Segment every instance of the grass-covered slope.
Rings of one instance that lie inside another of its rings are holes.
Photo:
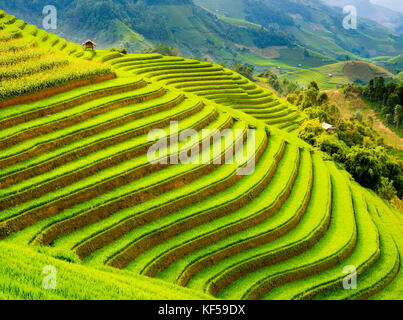
[[[57,54],[72,63],[102,63],[116,73],[116,78],[79,85],[64,91],[41,96],[43,90],[36,93],[40,99],[16,105],[0,105],[0,299],[207,299],[215,297],[229,299],[325,299],[363,298],[402,299],[401,292],[402,217],[375,195],[360,187],[332,162],[325,161],[319,153],[287,131],[295,130],[304,118],[269,91],[220,66],[194,60],[156,55],[124,55],[111,51],[89,51],[7,16],[4,31],[14,33],[18,40],[0,39],[0,46],[10,50],[10,43],[18,48],[19,56],[29,49],[19,41],[37,42],[37,47],[48,55]],[[147,153],[154,142],[147,136],[152,129],[161,129],[170,143],[155,156],[163,163],[151,163]],[[341,290],[344,265],[354,265],[359,275],[357,291]],[[43,290],[44,266],[56,267],[58,278],[56,290]],[[14,70],[20,64],[9,61],[9,70]],[[208,143],[220,130],[214,144]],[[176,155],[185,161],[175,164]],[[184,133],[188,139],[177,139]],[[239,169],[249,174],[240,176]]]
[[[379,57],[376,59],[374,59],[376,64],[382,67],[395,74],[401,72],[403,68],[403,53],[399,55],[394,57],[387,57],[389,56],[383,57]]]
[[[51,256],[42,254],[29,248],[24,248],[11,244],[0,243],[0,256],[1,260],[0,267],[1,272],[0,281],[0,300],[66,300],[86,300],[90,299],[103,300],[121,299],[126,300],[176,300],[211,299],[210,296],[182,288],[165,282],[144,277],[125,272],[119,272],[115,269],[103,267],[96,269],[62,261]],[[50,272],[45,266],[52,266],[56,268],[56,290],[45,290],[43,285],[44,277]],[[58,256],[57,251],[54,256]]]
[[[343,19],[348,15],[343,13],[341,8],[331,8],[321,1],[309,0],[222,0],[218,1],[212,0],[194,0],[195,3],[223,16],[245,20],[266,27],[274,24],[281,30],[292,37],[298,43],[307,48],[341,61],[346,54],[356,58],[368,58],[378,55],[388,55],[392,52],[400,55],[403,49],[401,36],[373,21],[362,18],[361,12],[359,13],[358,26],[356,30],[343,27]]]

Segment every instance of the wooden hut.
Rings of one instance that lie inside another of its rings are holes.
[[[91,49],[94,50],[96,46],[96,43],[91,40],[89,40],[85,41],[82,45],[83,46],[87,49]]]

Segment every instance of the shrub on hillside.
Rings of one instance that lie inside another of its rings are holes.
[[[388,154],[383,147],[370,148],[360,147],[357,146],[352,148],[347,156],[345,164],[346,170],[350,172],[357,181],[364,186],[372,189],[386,196],[386,199],[391,200],[396,193],[400,199],[403,195],[403,162]]]
[[[298,85],[286,79],[283,80],[279,78],[276,74],[270,71],[266,71],[259,74],[258,73],[258,77],[264,78],[268,81],[267,82],[279,95],[286,96],[295,92],[299,89]]]
[[[171,47],[165,44],[161,43],[158,44],[153,47],[155,48],[146,48],[142,50],[142,53],[158,53],[165,56],[181,56],[181,53],[178,48]]]
[[[379,158],[379,155],[372,149],[361,148],[356,146],[352,148],[349,154],[347,155],[345,163],[346,170],[352,174],[356,181],[357,181],[362,185],[369,188],[373,188],[374,186],[378,186],[381,180],[382,174],[384,170],[383,165]]]
[[[252,66],[246,65],[239,63],[235,62],[232,67],[232,70],[240,74],[248,79],[252,81],[254,81],[253,75],[254,67]]]
[[[335,135],[323,134],[316,139],[316,146],[322,151],[323,151],[332,156],[333,159],[339,162],[344,163],[346,160],[346,156],[348,151],[348,147],[347,146],[344,142],[339,140]]]
[[[397,192],[393,185],[393,181],[388,181],[390,180],[384,177],[381,177],[381,180],[377,189],[378,195],[387,200],[391,200],[396,197],[397,193]]]
[[[305,121],[300,127],[298,132],[298,136],[305,141],[312,145],[316,145],[318,139],[324,131],[318,118],[315,119],[313,119]]]

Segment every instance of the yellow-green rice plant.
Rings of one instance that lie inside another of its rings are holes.
[[[87,61],[75,61],[75,62],[65,65],[58,66],[49,70],[18,78],[0,82],[0,100],[6,99],[23,95],[31,94],[42,90],[64,85],[70,82],[78,80],[87,79],[107,74],[111,72],[110,66],[104,65],[100,63]]]
[[[62,55],[49,54],[38,59],[33,59],[9,66],[7,65],[0,66],[0,79],[5,80],[14,78],[18,78],[24,76],[48,70],[58,66],[67,65],[70,61]]]
[[[13,37],[14,36],[10,33],[6,31],[4,31],[2,30],[4,26],[4,24],[0,23],[0,41],[7,41],[12,39]]]
[[[28,48],[28,49],[18,52],[20,51],[14,52],[15,51],[2,52],[0,58],[0,65],[10,65],[14,63],[18,63],[19,62],[37,58],[42,56],[43,54],[44,56],[44,52],[42,49],[38,48]]]
[[[11,40],[9,41],[1,41],[0,44],[0,51],[3,55],[4,52],[11,51],[15,51],[19,50],[26,49],[29,47],[29,43],[23,40]],[[1,38],[1,34],[0,36]]]

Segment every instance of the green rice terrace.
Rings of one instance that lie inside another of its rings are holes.
[[[0,299],[356,299],[402,299],[402,270],[399,262],[403,254],[402,215],[371,191],[359,186],[348,174],[293,134],[305,119],[302,114],[267,90],[228,69],[210,63],[156,54],[124,54],[111,50],[88,50],[37,28],[0,11],[0,198]],[[170,160],[156,164],[148,161],[148,151],[155,142],[147,138],[152,129],[162,129],[170,142],[160,158]],[[43,290],[44,267],[50,265],[57,269],[57,290]],[[345,266],[355,266],[358,276],[356,290],[344,290]],[[191,160],[204,160],[177,164],[170,163],[179,150]],[[247,176],[236,173],[253,160],[257,165]],[[194,129],[189,141],[179,141],[177,136],[189,129]],[[217,143],[207,144],[218,131],[223,132]],[[221,164],[228,154],[234,159],[243,159]],[[254,139],[253,150],[249,146],[249,139]],[[208,128],[211,135],[202,134]],[[256,129],[253,136],[248,129]]]

